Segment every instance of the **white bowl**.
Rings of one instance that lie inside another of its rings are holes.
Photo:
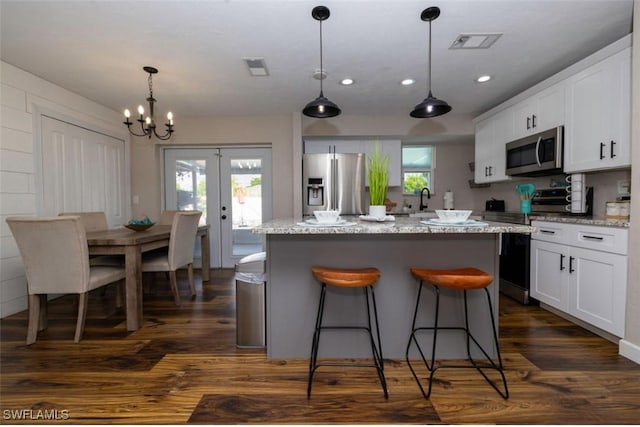
[[[339,219],[339,211],[335,210],[317,210],[313,212],[318,223],[336,223]]]
[[[453,222],[451,223],[467,221],[473,210],[435,210],[439,220],[443,222]]]

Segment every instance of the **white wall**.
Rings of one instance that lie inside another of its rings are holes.
[[[34,119],[38,117],[36,109],[45,109],[75,119],[79,122],[115,132],[122,132],[119,115],[115,112],[34,76],[6,63],[0,62],[0,98],[1,108],[0,125],[1,129],[0,146],[0,318],[27,309],[26,282],[20,256],[5,219],[13,215],[33,215],[37,214],[35,157],[38,147],[34,143],[36,127]]]
[[[632,168],[631,207],[631,216],[637,219],[631,223],[629,245],[629,265],[626,318],[626,331],[624,339],[620,344],[620,353],[640,364],[640,220],[636,220],[640,217],[640,119],[640,61],[640,0],[634,0],[634,26],[636,30],[633,35],[632,60]]]

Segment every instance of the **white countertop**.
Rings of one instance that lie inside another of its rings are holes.
[[[485,221],[478,221],[488,225],[482,226],[476,226],[425,225],[420,222],[425,218],[412,218],[404,216],[395,216],[395,221],[375,222],[362,220],[357,216],[342,216],[341,218],[351,223],[344,226],[305,225],[302,218],[275,219],[253,228],[253,232],[259,234],[287,234],[291,235],[314,234],[416,234],[439,233],[484,233],[488,234],[503,233],[530,233],[535,230],[533,226]]]

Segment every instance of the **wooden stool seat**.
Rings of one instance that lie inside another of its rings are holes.
[[[318,281],[327,285],[339,287],[352,288],[368,287],[374,284],[380,277],[381,273],[377,268],[347,269],[331,268],[314,266],[311,269],[315,277]]]
[[[435,269],[411,268],[411,274],[416,278],[430,283],[434,285],[454,289],[465,290],[483,289],[492,283],[494,278],[493,276],[479,269],[475,268],[443,269]]]

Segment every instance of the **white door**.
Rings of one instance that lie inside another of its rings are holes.
[[[105,211],[110,228],[127,223],[127,171],[125,154],[126,148],[123,140],[52,117],[41,115],[41,133],[42,137],[40,151],[42,169],[38,171],[40,175],[40,193],[38,214],[43,215],[56,215],[63,212]]]
[[[211,225],[211,268],[232,268],[239,259],[245,255],[265,250],[263,236],[251,233],[251,228],[263,222],[271,219],[272,205],[271,166],[271,150],[267,148],[183,148],[177,149],[169,148],[164,150],[165,166],[165,209],[198,210],[203,212],[202,222]]]
[[[568,288],[568,279],[569,261],[568,250],[566,246],[537,240],[531,240],[531,266],[530,270],[531,296],[536,299],[559,309],[566,310]]]

